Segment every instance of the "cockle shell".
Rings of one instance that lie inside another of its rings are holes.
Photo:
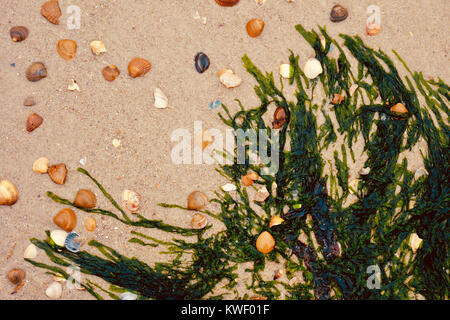
[[[282,77],[288,79],[292,77],[293,75],[294,70],[290,64],[281,64],[279,68],[279,72]]]
[[[240,2],[238,1],[240,0],[215,0],[218,5],[225,7],[230,7],[235,5]]]
[[[107,66],[102,70],[102,74],[105,80],[112,82],[113,81],[120,75],[120,72],[116,65],[110,65],[108,66]]]
[[[53,230],[52,232],[51,230],[50,236],[51,240],[58,246],[60,247],[64,247],[65,241],[68,235],[68,233],[62,230]]]
[[[48,287],[45,292],[48,297],[52,299],[57,299],[61,298],[62,294],[62,285],[58,282],[52,282]]]
[[[284,222],[285,220],[278,216],[273,216],[270,221],[269,226],[271,229],[274,226],[278,225]]]
[[[168,100],[167,96],[163,93],[161,89],[157,88],[155,88],[154,91],[154,106],[157,108],[162,109],[167,108],[168,104]]]
[[[130,190],[124,190],[122,193],[122,201],[123,205],[128,211],[133,213],[138,211],[140,205],[141,197],[137,192]]]
[[[47,173],[49,164],[49,160],[48,159],[44,157],[40,157],[33,163],[32,170],[37,173],[41,173],[42,174]]]
[[[36,258],[37,254],[37,247],[33,244],[31,244],[25,249],[24,254],[24,258],[28,259],[32,259]]]
[[[16,268],[12,269],[11,269],[8,274],[8,278],[11,283],[17,285],[23,282],[26,276],[26,274],[24,270]]]
[[[29,33],[29,32],[27,28],[23,26],[15,26],[10,29],[10,36],[13,42],[20,42],[26,39]]]
[[[316,78],[319,75],[323,72],[323,69],[321,65],[320,61],[315,58],[309,58],[306,63],[303,70],[307,78],[312,79]]]
[[[25,73],[26,77],[29,81],[34,82],[38,81],[47,76],[47,71],[45,65],[41,62],[33,62],[27,69]]]
[[[62,164],[58,164],[50,166],[48,170],[48,174],[50,178],[54,183],[59,184],[61,185],[65,183],[65,180],[67,175],[67,171],[68,171],[65,165],[66,164],[60,163]]]
[[[202,210],[208,204],[208,200],[207,196],[203,193],[199,191],[194,191],[188,195],[187,201],[187,205],[189,209],[194,210]]]
[[[43,118],[37,114],[36,113],[32,113],[27,117],[26,124],[26,130],[29,132],[31,132],[37,128],[42,124],[43,120]]]
[[[256,241],[256,247],[258,251],[264,254],[270,253],[273,250],[275,246],[275,241],[273,237],[269,232],[265,231],[258,236],[258,237]]]
[[[18,198],[18,191],[16,187],[10,181],[6,180],[0,180],[0,205],[5,205],[10,206],[16,203],[16,202]]]
[[[90,47],[93,54],[98,55],[107,51],[105,46],[103,42],[98,40],[95,40],[90,42]]]
[[[246,26],[246,30],[249,36],[255,38],[253,37],[258,37],[262,32],[264,28],[264,21],[260,19],[253,19],[249,20]]]
[[[86,189],[80,189],[77,193],[75,198],[74,200],[74,204],[78,207],[79,207],[87,209],[91,209],[95,207],[96,205],[96,197],[94,193],[90,190]]]
[[[330,13],[330,20],[333,22],[339,22],[345,20],[348,16],[348,12],[343,6],[339,5],[334,5]]]
[[[208,222],[206,217],[201,214],[197,213],[193,216],[191,223],[192,228],[195,229],[202,229],[206,226]]]
[[[57,51],[60,56],[65,60],[67,61],[72,59],[75,55],[77,50],[77,44],[75,41],[68,39],[63,39],[58,41],[57,46]]]
[[[64,245],[66,248],[68,250],[74,253],[80,252],[79,251],[81,245],[81,241],[80,236],[78,233],[71,231],[67,236],[65,240]]]
[[[85,219],[84,222],[85,229],[90,232],[94,231],[96,228],[96,222],[94,218],[90,217],[89,217]]]
[[[227,69],[222,69],[218,74],[220,82],[226,87],[229,88],[233,88],[238,86],[242,83],[242,79],[238,76],[231,70]]]
[[[133,78],[139,77],[140,76],[144,76],[151,68],[151,63],[148,61],[142,58],[134,58],[129,62],[128,69],[129,75]]]
[[[41,7],[41,14],[50,22],[54,24],[59,24],[59,18],[60,18],[62,14],[57,0],[52,0],[44,3]]]
[[[67,232],[71,231],[75,228],[77,220],[76,217],[75,213],[72,209],[68,208],[65,208],[60,211],[53,219],[54,223],[60,227],[62,229]]]

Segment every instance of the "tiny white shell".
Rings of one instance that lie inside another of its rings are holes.
[[[305,70],[303,70],[307,78],[312,79],[316,78],[319,74],[320,75],[323,71],[320,61],[315,58],[309,58],[305,64],[304,69]]]
[[[62,293],[62,287],[60,283],[58,282],[52,282],[46,290],[45,292],[48,297],[52,299],[58,299],[61,297]]]
[[[289,65],[291,64],[281,64],[279,69],[280,75],[284,78],[288,79],[292,77],[293,75],[293,68]]]
[[[370,168],[368,167],[364,167],[366,168],[362,168],[359,172],[360,175],[368,175],[370,172]]]
[[[61,246],[59,247],[64,247],[65,241],[68,235],[68,233],[62,230],[54,230],[50,233],[50,237],[56,245]]]
[[[230,183],[228,183],[222,186],[221,187],[222,190],[226,192],[228,192],[233,191],[237,189],[235,185]]]
[[[120,294],[120,300],[135,300],[139,297],[135,294],[130,292],[124,292]]]
[[[80,91],[80,89],[76,81],[77,80],[71,79],[72,83],[68,85],[68,90],[73,91]]]
[[[33,244],[31,244],[25,249],[24,254],[24,258],[30,259],[34,259],[37,255],[37,247]]]
[[[157,88],[155,88],[154,91],[154,100],[155,98],[154,106],[157,108],[162,109],[167,108],[168,104],[168,100],[167,96],[163,93],[161,89]]]
[[[242,79],[238,76],[231,70],[227,69],[223,69],[218,73],[220,82],[226,87],[229,88],[233,88],[238,86],[242,83]]]

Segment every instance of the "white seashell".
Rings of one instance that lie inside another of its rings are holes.
[[[88,158],[84,157],[83,158],[79,160],[79,163],[83,166],[87,165],[86,164],[87,159]]]
[[[307,78],[312,79],[316,78],[317,76],[323,72],[323,70],[320,61],[315,58],[309,58],[305,64],[304,69],[305,70],[303,70]]]
[[[257,192],[255,196],[255,201],[262,202],[266,200],[269,196],[270,194],[267,189],[266,187],[261,187]]]
[[[368,167],[364,167],[366,168],[362,168],[359,172],[360,175],[368,175],[370,172],[370,168]]]
[[[71,79],[72,83],[68,85],[68,90],[73,91],[80,91],[80,89],[76,81],[77,80]]]
[[[59,247],[64,247],[65,241],[68,235],[68,233],[62,230],[54,230],[50,233],[50,237],[56,245],[61,246]]]
[[[280,67],[279,71],[281,76],[284,78],[288,79],[292,77],[293,75],[293,69],[290,64],[281,64]]]
[[[409,245],[412,249],[415,253],[421,244],[423,240],[415,233],[412,233],[409,239]]]
[[[33,244],[31,244],[25,249],[24,254],[24,258],[30,259],[34,259],[37,255],[37,247]]]
[[[114,139],[113,138],[112,143],[115,148],[117,148],[121,145],[121,141],[118,139]]]
[[[233,88],[238,86],[242,83],[242,79],[238,76],[231,70],[227,69],[223,69],[218,73],[220,82],[226,87],[229,88]]]
[[[154,91],[154,100],[155,98],[154,106],[157,108],[162,109],[167,108],[168,104],[168,100],[167,96],[163,93],[161,89],[157,88],[155,88]]]
[[[230,183],[228,183],[222,186],[221,187],[222,190],[226,192],[228,192],[233,191],[237,189],[235,185]]]
[[[130,190],[124,190],[122,193],[122,202],[124,207],[129,211],[133,213],[138,211],[140,205],[141,197],[137,192]]]
[[[135,300],[139,297],[135,294],[130,292],[124,292],[120,294],[120,300]]]
[[[49,160],[47,158],[43,157],[39,158],[33,163],[32,170],[37,173],[43,173],[41,174],[47,173],[49,164]]]
[[[60,276],[54,275],[52,278],[53,281],[56,282],[61,282],[63,283],[67,280],[62,276]]]
[[[60,283],[58,282],[52,282],[46,290],[45,292],[48,297],[52,299],[58,299],[61,297],[62,293],[62,287]]]
[[[93,54],[98,55],[107,51],[105,46],[103,42],[98,40],[93,40],[95,41],[90,42],[91,52],[92,50]]]

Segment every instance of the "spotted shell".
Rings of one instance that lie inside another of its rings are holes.
[[[75,227],[77,221],[75,213],[72,209],[68,208],[63,208],[53,219],[54,223],[60,227],[62,229],[68,232],[72,231]]]
[[[128,69],[129,75],[133,78],[139,77],[145,75],[151,68],[151,63],[145,59],[141,58],[134,58],[129,62]]]
[[[75,55],[77,50],[77,44],[75,41],[68,39],[63,39],[58,41],[57,46],[57,51],[60,56],[65,60],[67,61],[72,59]]]
[[[59,18],[60,18],[62,14],[57,0],[52,0],[45,2],[41,7],[41,14],[50,22],[54,24],[59,24]]]
[[[20,42],[26,39],[29,33],[28,29],[26,27],[22,26],[15,26],[10,29],[10,35],[13,42]]]

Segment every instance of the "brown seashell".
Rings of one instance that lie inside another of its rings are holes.
[[[246,28],[247,32],[250,37],[258,37],[262,32],[264,28],[264,21],[263,21],[259,19],[252,19],[247,23]]]
[[[281,269],[277,269],[274,273],[274,275],[273,280],[277,280],[278,279],[282,276],[283,272],[283,270]]]
[[[367,35],[371,36],[375,36],[377,34],[381,31],[381,26],[377,24],[373,23],[368,23],[366,26],[366,31]]]
[[[330,13],[330,20],[333,22],[339,22],[345,20],[348,16],[348,11],[341,5],[334,5]]]
[[[254,180],[257,180],[259,176],[258,175],[258,174],[254,172],[251,172],[241,178],[241,181],[244,186],[249,186],[253,184]]]
[[[90,217],[89,217],[84,220],[84,225],[86,229],[86,230],[91,232],[95,230],[96,228],[96,222],[94,218]]]
[[[272,123],[273,128],[275,129],[279,129],[282,127],[286,120],[286,114],[284,109],[282,106],[278,106],[274,113],[274,120]]]
[[[191,193],[190,193],[187,200],[187,205],[189,209],[194,210],[200,210],[204,208],[208,204],[208,200],[207,196],[203,193],[199,191],[195,191]]]
[[[206,217],[201,214],[197,213],[193,216],[191,223],[192,228],[195,229],[202,229],[206,226],[208,222]]]
[[[57,46],[57,51],[60,56],[65,60],[67,61],[72,59],[75,55],[77,50],[77,44],[75,41],[68,39],[63,39],[58,41]]]
[[[396,104],[390,108],[390,111],[396,113],[403,114],[408,113],[408,111],[406,107],[401,103],[398,103]]]
[[[10,206],[17,202],[18,197],[18,193],[17,189],[12,183],[7,180],[0,180],[0,205],[6,205]]]
[[[54,183],[59,184],[61,185],[65,183],[66,176],[68,171],[65,165],[66,164],[59,164],[50,166],[48,170],[48,174],[50,178]]]
[[[24,270],[16,268],[12,269],[11,269],[8,274],[8,278],[11,283],[17,285],[23,282],[26,276],[26,274]]]
[[[52,0],[45,2],[41,7],[41,14],[50,22],[54,24],[59,24],[59,18],[60,18],[62,14],[57,0]]]
[[[274,226],[279,225],[285,221],[285,220],[278,216],[273,216],[270,221],[269,226],[271,229]]]
[[[110,65],[108,66],[107,66],[102,70],[102,74],[105,80],[112,82],[113,81],[120,75],[120,72],[116,65]]]
[[[10,29],[10,36],[13,42],[20,42],[26,39],[29,33],[29,32],[27,28],[23,26],[15,26]]]
[[[31,96],[29,96],[25,98],[24,103],[23,101],[24,106],[32,106],[36,104],[35,99]]]
[[[138,211],[139,209],[141,197],[137,192],[130,190],[124,190],[122,193],[122,201],[123,205],[128,211],[133,213]]]
[[[65,208],[60,211],[53,219],[54,223],[62,229],[67,232],[70,232],[75,228],[76,224],[76,216],[73,210],[69,208]]]
[[[266,254],[270,252],[274,249],[275,245],[275,241],[273,237],[269,232],[265,231],[258,236],[258,237],[256,241],[256,246],[257,250],[264,254]]]
[[[142,58],[135,58],[130,61],[130,62],[128,66],[128,70],[129,74],[132,78],[134,78],[145,75],[151,68],[151,63],[148,61]]]
[[[31,132],[37,128],[42,124],[43,120],[43,118],[37,114],[35,113],[33,113],[29,115],[26,121],[26,130],[29,132]]]
[[[230,7],[235,5],[239,3],[239,0],[215,0],[217,4],[223,7]]]
[[[336,105],[341,103],[344,99],[344,97],[343,97],[339,94],[334,94],[334,96],[331,102],[331,103]]]
[[[95,194],[91,191],[87,189],[80,189],[77,193],[74,202],[74,204],[78,207],[89,209],[95,208],[96,204],[96,198]]]
[[[40,62],[33,62],[27,69],[25,74],[27,79],[32,82],[35,82],[47,76],[47,72],[46,68],[44,64]]]

